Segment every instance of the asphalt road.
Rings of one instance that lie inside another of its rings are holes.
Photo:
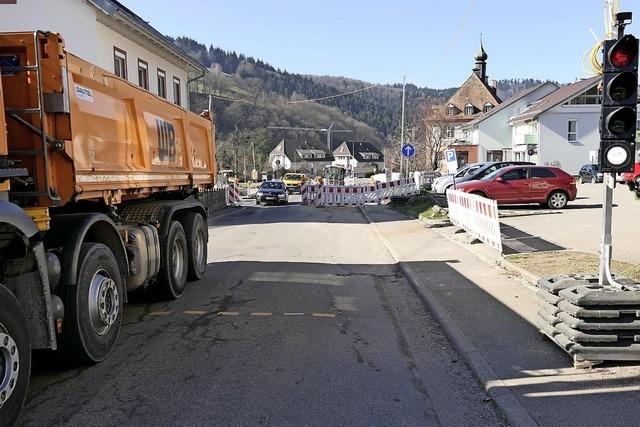
[[[117,347],[106,361],[96,366],[60,366],[40,354],[35,365],[29,397],[18,425],[32,426],[57,425],[82,426],[177,425],[503,425],[502,416],[472,376],[463,359],[453,349],[357,208],[309,208],[293,204],[281,207],[248,207],[210,221],[209,269],[203,281],[191,283],[182,299],[171,303],[129,304],[125,309],[125,322]]]

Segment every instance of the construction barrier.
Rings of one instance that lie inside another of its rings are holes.
[[[374,203],[379,204],[383,201],[398,196],[410,196],[418,192],[412,179],[400,179],[402,180],[385,183],[378,183],[374,185],[358,186],[341,186],[309,184],[303,185],[301,192],[302,204],[312,206],[362,206],[368,203]]]
[[[239,205],[240,194],[239,187],[238,183],[231,183],[225,187],[226,195],[226,202],[228,206],[235,206]]]
[[[448,211],[451,222],[456,226],[463,229],[472,236],[480,240],[499,252],[502,253],[502,243],[497,202],[480,196],[467,193],[457,190],[447,190]]]

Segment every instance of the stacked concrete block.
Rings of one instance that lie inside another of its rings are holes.
[[[589,366],[607,360],[640,360],[640,284],[627,279],[617,278],[616,281],[623,286],[600,286],[596,275],[573,274],[553,276],[539,280],[537,293],[539,304],[537,315],[537,325],[540,330],[564,350],[573,357],[575,366]]]

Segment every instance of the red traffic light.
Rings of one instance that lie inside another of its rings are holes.
[[[633,35],[626,35],[621,39],[611,48],[609,56],[611,64],[616,67],[624,68],[633,63],[638,54],[638,41]]]

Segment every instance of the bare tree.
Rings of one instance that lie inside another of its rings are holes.
[[[442,105],[434,103],[430,100],[426,100],[419,107],[417,111],[412,118],[412,123],[415,129],[415,139],[416,143],[420,149],[422,155],[416,160],[420,166],[427,170],[438,170],[442,152],[445,148],[446,130],[449,125],[445,117]]]

